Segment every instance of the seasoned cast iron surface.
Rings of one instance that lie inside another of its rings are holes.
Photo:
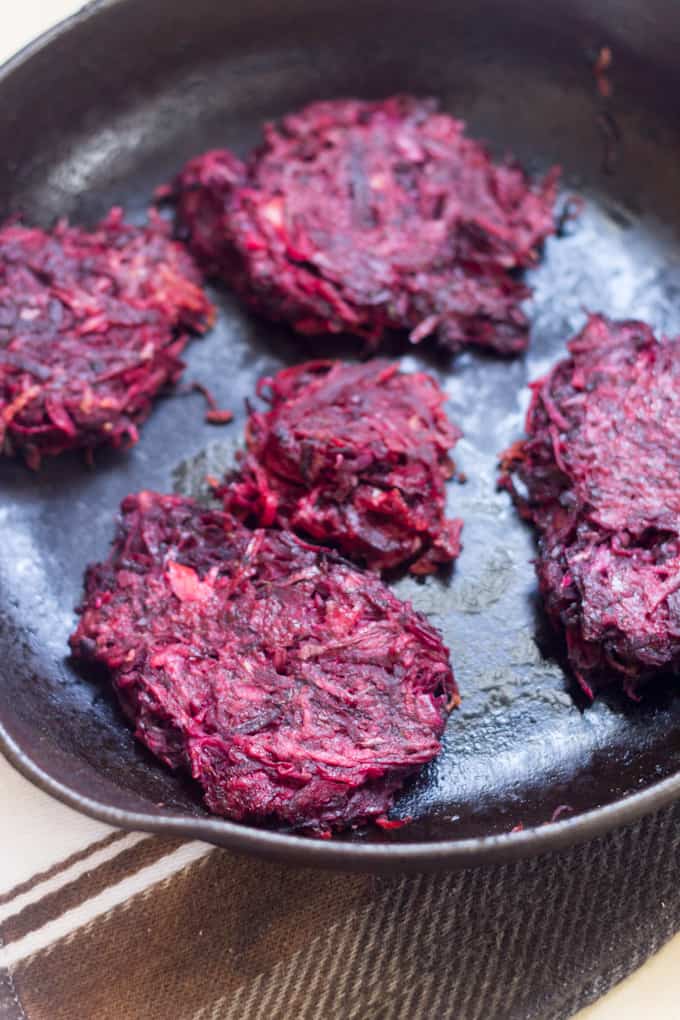
[[[664,98],[621,42],[619,90],[611,102],[617,129],[604,119],[586,48],[600,36],[580,23],[569,23],[560,45],[542,53],[550,34],[547,19],[525,37],[502,22],[486,42],[477,5],[460,7],[473,27],[463,41],[454,15],[433,4],[433,17],[412,19],[406,5],[396,8],[382,44],[374,45],[383,8],[373,3],[352,16],[330,4],[327,24],[305,20],[305,4],[295,3],[285,15],[294,27],[283,29],[274,10],[262,41],[247,18],[232,37],[226,12],[215,26],[207,4],[198,3],[207,18],[195,38],[178,21],[173,37],[147,42],[149,62],[138,39],[140,11],[155,4],[125,5],[130,22],[115,10],[100,12],[98,26],[67,46],[62,40],[51,60],[77,67],[48,118],[41,103],[52,79],[47,59],[37,60],[26,102],[41,120],[27,129],[16,113],[22,79],[5,92],[13,112],[0,120],[0,150],[14,154],[0,166],[0,205],[46,224],[58,213],[89,224],[116,202],[140,222],[151,189],[176,173],[191,154],[222,144],[246,153],[262,120],[313,99],[351,93],[380,97],[398,89],[441,96],[445,108],[467,120],[470,135],[488,140],[496,156],[510,148],[535,173],[563,163],[563,199],[577,189],[587,200],[581,217],[547,243],[544,263],[531,273],[533,339],[527,356],[508,361],[467,351],[454,360],[396,339],[391,352],[405,368],[432,371],[448,395],[448,412],[465,432],[454,456],[468,483],[449,485],[448,514],[465,518],[463,552],[450,577],[404,578],[394,588],[441,628],[450,647],[463,702],[448,724],[442,754],[398,800],[398,812],[414,816],[413,824],[386,834],[373,829],[346,839],[397,843],[490,834],[549,821],[558,807],[564,819],[644,788],[680,769],[680,698],[670,683],[656,682],[638,706],[614,692],[589,705],[560,664],[560,646],[548,635],[536,598],[532,535],[496,485],[496,455],[521,434],[528,382],[564,354],[564,343],[585,321],[584,308],[646,319],[659,331],[680,332],[680,190],[677,186],[680,140],[672,110],[664,120]],[[203,476],[229,464],[245,423],[243,402],[261,376],[323,352],[286,330],[249,316],[225,290],[209,289],[219,313],[213,332],[189,346],[185,381],[202,381],[237,418],[222,429],[204,424],[202,397],[179,390],[156,405],[138,445],[129,453],[100,452],[91,471],[76,454],[53,460],[37,476],[17,461],[0,464],[0,596],[1,716],[8,733],[52,775],[79,792],[129,810],[204,816],[197,791],[154,761],[133,739],[102,678],[78,673],[65,656],[86,563],[106,556],[116,506],[125,494],[143,488],[197,492]],[[117,81],[97,86],[105,37],[124,54]],[[334,339],[323,353],[356,358],[359,344]],[[616,172],[604,173],[605,158]]]

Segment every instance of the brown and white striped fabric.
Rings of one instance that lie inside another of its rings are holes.
[[[382,878],[292,869],[233,856],[200,843],[121,833],[81,817],[34,789],[0,760],[0,816],[3,832],[3,865],[0,875],[0,1020],[317,1020],[381,1020],[446,1018],[452,1020],[550,1020],[569,1017],[638,966],[680,927],[680,806],[582,847],[529,861],[450,874]]]

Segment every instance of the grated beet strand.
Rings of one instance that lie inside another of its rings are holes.
[[[437,754],[448,711],[459,699],[443,640],[424,618],[394,596],[380,580],[283,531],[250,531],[227,514],[203,508],[190,499],[145,492],[125,498],[117,538],[108,561],[88,568],[81,622],[71,640],[73,654],[107,666],[123,709],[134,724],[137,737],[168,766],[186,769],[201,785],[209,810],[236,820],[277,820],[320,836],[385,815],[404,780]]]
[[[493,163],[484,147],[465,136],[463,123],[439,111],[436,102],[401,96],[378,102],[343,100],[315,103],[265,129],[264,143],[243,163],[227,150],[211,151],[190,161],[172,186],[160,192],[176,200],[179,225],[196,255],[213,275],[221,276],[265,317],[288,322],[300,333],[342,332],[359,335],[375,346],[388,329],[407,330],[415,343],[432,333],[450,350],[471,342],[509,355],[526,348],[528,324],[520,305],[530,290],[510,272],[534,264],[542,241],[556,229],[553,215],[558,169],[532,184],[517,163]]]
[[[528,437],[504,454],[501,484],[510,490],[524,515],[539,528],[538,576],[549,616],[566,631],[568,654],[583,688],[589,694],[608,677],[618,676],[633,697],[640,680],[661,669],[677,669],[680,664],[680,362],[680,340],[656,340],[647,324],[633,321],[613,322],[594,314],[580,334],[569,345],[570,357],[558,363],[546,377],[535,382],[526,424]]]
[[[433,378],[424,373],[402,373],[397,365],[374,359],[362,365],[320,360],[289,368],[259,382],[258,394],[266,393],[270,409],[251,413],[247,427],[247,453],[239,470],[221,491],[228,510],[253,524],[289,528],[320,543],[335,546],[346,556],[378,571],[409,565],[413,573],[430,573],[459,555],[462,521],[445,518],[445,482],[455,469],[448,455],[462,433],[449,422],[443,409],[445,396]]]
[[[116,208],[91,232],[61,222],[50,233],[11,222],[0,229],[0,451],[5,454],[22,453],[31,467],[38,468],[41,457],[81,446],[90,450],[103,442],[116,447],[137,442],[139,424],[148,416],[153,398],[162,387],[177,380],[184,367],[179,357],[188,340],[188,331],[203,332],[211,324],[213,311],[199,285],[201,279],[191,256],[169,237],[168,227],[154,212],[147,227],[128,226]]]

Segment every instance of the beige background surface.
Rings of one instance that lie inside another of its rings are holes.
[[[49,842],[50,827],[58,828],[62,838],[67,831],[78,844],[86,830],[94,841],[106,827],[80,816],[33,789],[4,763],[0,761],[0,831],[12,830],[14,834],[10,847],[3,846],[3,872],[14,876],[19,872],[33,873],[39,864],[35,857]],[[580,1013],[575,1020],[641,1020],[648,1017],[654,1020],[677,1020],[680,1016],[680,934],[646,965],[619,985],[600,1001]],[[35,36],[82,6],[81,0],[20,0],[16,4],[8,0],[0,0],[0,63]],[[6,853],[13,854],[13,860],[7,860]]]

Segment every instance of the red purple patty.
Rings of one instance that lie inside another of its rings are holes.
[[[226,509],[252,524],[288,528],[319,543],[332,545],[349,558],[379,571],[408,565],[413,573],[430,573],[459,555],[462,521],[445,518],[445,483],[455,470],[449,455],[461,434],[449,421],[443,409],[445,396],[433,378],[423,372],[403,373],[398,366],[376,358],[362,365],[320,360],[285,369],[260,383],[259,392],[266,395],[268,410],[251,412],[247,427],[247,451],[239,470],[222,489]]]
[[[21,453],[32,468],[39,466],[41,457],[80,447],[90,450],[100,444],[129,445],[138,439],[138,425],[149,415],[153,399],[162,387],[177,380],[184,367],[179,357],[192,332],[204,332],[210,324],[214,311],[200,288],[200,276],[191,256],[169,237],[167,226],[154,214],[145,228],[126,224],[116,208],[92,232],[60,222],[50,233],[11,221],[0,229],[0,451],[5,454]]]
[[[640,680],[660,670],[678,670],[680,658],[680,340],[656,339],[647,325],[636,321],[614,322],[594,314],[580,334],[569,343],[570,356],[532,386],[533,396],[526,423],[527,438],[505,452],[503,485],[513,493],[524,515],[536,525],[539,535],[538,577],[549,615],[566,634],[569,657],[580,683],[590,695],[597,685],[618,676],[632,695]]]
[[[448,711],[459,700],[447,652],[438,633],[407,603],[402,602],[374,575],[360,572],[333,554],[305,544],[287,531],[249,530],[226,513],[206,509],[188,499],[145,492],[124,499],[117,537],[108,560],[88,569],[80,623],[70,642],[75,656],[107,667],[122,706],[141,742],[170,767],[185,769],[201,785],[207,807],[216,814],[243,821],[276,820],[319,836],[375,818],[382,823],[402,783],[438,753]]]
[[[407,330],[415,343],[432,333],[451,351],[471,342],[510,355],[527,347],[527,322],[520,303],[530,292],[513,271],[535,264],[542,241],[556,229],[553,213],[558,174],[555,168],[543,180],[531,182],[515,162],[493,163],[484,147],[465,136],[463,123],[439,111],[435,101],[395,96],[380,102],[349,100],[317,102],[265,129],[264,143],[243,162],[227,150],[212,151],[191,160],[168,191],[175,199],[180,230],[203,265],[234,288],[254,309],[270,319],[286,321],[302,334],[351,333],[376,346],[387,329]]]

